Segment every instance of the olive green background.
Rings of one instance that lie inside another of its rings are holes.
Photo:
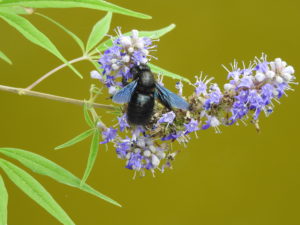
[[[173,170],[160,174],[153,178],[150,173],[144,178],[132,179],[133,172],[124,168],[124,160],[118,160],[112,145],[107,152],[102,147],[94,169],[88,181],[92,186],[121,203],[123,208],[116,207],[85,193],[58,183],[46,177],[33,174],[53,195],[78,225],[201,225],[300,225],[300,200],[299,105],[300,89],[296,86],[296,92],[289,92],[289,98],[284,97],[280,105],[276,104],[275,111],[268,119],[262,116],[261,123],[262,132],[258,135],[252,125],[243,126],[222,127],[222,134],[215,134],[213,130],[200,131],[197,138],[193,137],[187,149],[178,146],[182,151],[175,160]],[[144,20],[118,15],[113,16],[112,27],[121,26],[124,32],[133,29],[154,30],[176,22],[176,29],[160,39],[158,51],[154,54],[160,59],[155,63],[166,69],[192,78],[202,71],[215,78],[222,86],[226,80],[226,73],[220,64],[229,64],[234,59],[248,61],[264,52],[272,59],[281,57],[296,68],[296,73],[300,67],[299,57],[300,21],[300,2],[291,0],[240,1],[236,0],[185,1],[157,0],[146,1],[136,0],[112,0],[116,4],[152,15],[153,20]],[[0,146],[23,148],[42,155],[58,163],[78,176],[83,175],[90,143],[86,141],[73,147],[55,152],[53,148],[87,129],[82,113],[82,107],[41,99],[0,92],[0,123],[1,129]],[[15,62],[12,67],[0,61],[1,71],[0,84],[18,87],[25,87],[45,73],[62,63],[46,51],[30,43],[4,22],[0,21],[1,33],[0,37],[1,49]],[[37,225],[60,224],[18,189],[3,174],[9,193],[9,225]],[[88,89],[93,80],[89,79],[90,64],[83,62],[75,65],[85,76],[84,80],[79,79],[67,68],[57,73],[38,86],[35,90],[80,99],[88,98]],[[85,9],[49,9],[40,11],[57,20],[86,40],[92,25],[106,13]],[[48,35],[69,60],[79,56],[80,50],[63,31],[38,16],[30,16],[30,20]],[[107,122],[113,124],[112,117],[104,111],[98,110]],[[104,96],[101,101],[105,103],[110,103]],[[168,81],[167,86],[173,85],[175,81]]]

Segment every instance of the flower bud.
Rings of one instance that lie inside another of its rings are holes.
[[[255,78],[258,82],[262,82],[265,78],[265,75],[262,73],[258,72],[257,74],[256,72]]]
[[[154,167],[157,167],[160,163],[160,162],[159,158],[155,155],[153,153],[151,162]]]
[[[150,157],[151,156],[151,152],[149,150],[145,150],[147,151],[144,151],[143,155],[146,157]]]
[[[266,73],[266,77],[270,79],[274,78],[275,74],[275,72],[273,71],[269,71]]]

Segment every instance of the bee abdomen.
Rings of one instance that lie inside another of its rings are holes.
[[[127,117],[129,123],[137,125],[144,125],[148,123],[153,113],[154,103],[154,98],[153,93],[151,94],[134,93],[132,96],[128,106]]]

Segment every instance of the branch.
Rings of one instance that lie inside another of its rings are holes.
[[[61,102],[74,104],[79,105],[84,105],[84,102],[86,101],[81,100],[64,97],[54,95],[38,92],[25,89],[21,88],[17,88],[8,86],[0,85],[0,90],[10,92],[21,95],[33,96],[36,97],[48,99]],[[93,107],[98,108],[100,108],[110,110],[114,110],[117,108],[113,107],[115,106],[102,104],[96,103],[92,103]]]
[[[67,64],[61,64],[61,65],[53,69],[42,76],[37,80],[26,88],[26,90],[30,90],[47,78],[56,72],[63,68],[67,66]],[[87,60],[88,58],[87,56],[84,56],[77,58],[70,61],[69,60],[69,64],[72,64],[80,61]]]

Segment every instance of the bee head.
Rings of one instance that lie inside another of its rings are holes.
[[[142,72],[149,71],[150,71],[149,65],[148,67],[146,64],[140,64],[138,65],[134,65],[130,70],[130,72],[133,76],[133,80],[137,79],[142,73]]]

